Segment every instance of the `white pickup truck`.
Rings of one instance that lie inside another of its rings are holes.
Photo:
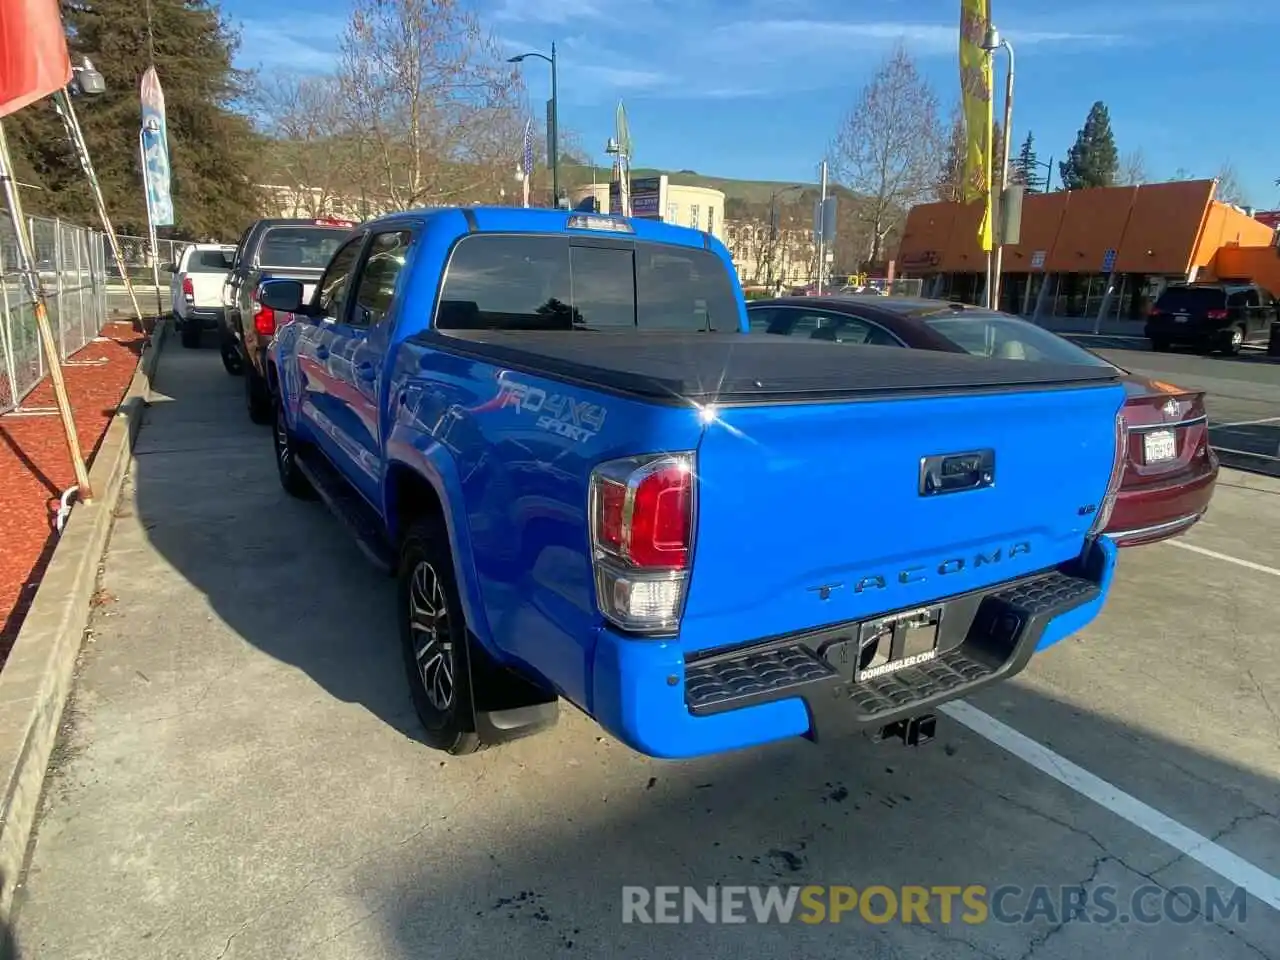
[[[166,270],[172,274],[170,284],[172,309],[183,345],[189,348],[199,348],[204,330],[218,330],[224,314],[223,289],[236,248],[234,245],[210,244],[192,244],[184,249],[177,263],[166,265]]]

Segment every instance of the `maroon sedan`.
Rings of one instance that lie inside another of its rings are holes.
[[[851,296],[847,297],[794,297],[749,302],[748,311],[752,332],[805,337],[844,343],[908,347],[1021,360],[1113,365],[1098,356],[1054,334],[1014,316],[959,303],[923,299]],[[1128,429],[1127,454],[1121,488],[1105,531],[1120,547],[1151,543],[1178,535],[1198,521],[1207,509],[1218,477],[1219,461],[1209,445],[1204,394],[1123,372],[1127,396],[1124,414]]]

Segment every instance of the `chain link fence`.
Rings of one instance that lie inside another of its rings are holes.
[[[60,358],[65,362],[97,335],[108,317],[106,254],[105,236],[95,231],[58,220],[27,218],[38,275],[45,292],[50,320]],[[15,409],[48,372],[35,320],[34,307],[22,279],[13,227],[7,216],[0,220],[0,300],[3,304],[0,319],[0,414]]]
[[[156,283],[149,239],[144,237],[118,235],[127,275],[132,283],[139,307],[145,315],[168,312],[172,309],[168,283],[171,275],[162,271],[165,264],[179,262],[188,242],[163,239],[157,239],[158,265],[161,269],[159,273],[159,288]],[[133,308],[126,288],[109,246],[109,241],[105,234],[98,234],[106,265],[108,315],[115,314],[132,315]]]

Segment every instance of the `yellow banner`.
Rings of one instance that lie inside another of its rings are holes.
[[[990,55],[983,49],[990,20],[990,0],[961,0],[961,17],[959,50],[962,103],[966,134],[963,200],[967,202],[983,201],[984,211],[979,233],[980,242],[984,251],[992,251],[992,182],[991,143],[993,123],[993,83]]]

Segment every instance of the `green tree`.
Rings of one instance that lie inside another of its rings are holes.
[[[149,32],[145,5],[135,0],[62,0],[61,6],[73,59],[86,55],[103,75],[108,89],[101,96],[79,99],[77,111],[110,214],[121,233],[146,234],[147,222],[138,144],[141,121],[139,88],[142,75],[153,61],[165,94],[175,226],[161,233],[181,239],[235,239],[251,219],[262,214],[257,175],[262,141],[247,115],[235,109],[245,99],[251,78],[231,65],[239,37],[211,0],[150,0],[151,23]],[[19,112],[13,123],[19,170],[29,171],[42,190],[28,192],[24,198],[31,212],[56,215],[91,225],[96,218],[88,186],[52,107],[45,101]]]
[[[1106,106],[1100,101],[1093,104],[1084,124],[1068,154],[1067,160],[1058,165],[1064,189],[1069,190],[1110,186],[1115,182],[1119,166],[1119,157]]]
[[[1013,183],[1023,184],[1028,194],[1041,192],[1042,182],[1039,172],[1040,165],[1034,145],[1034,138],[1032,133],[1028,132],[1017,156],[1012,162],[1012,171],[1011,178]]]

